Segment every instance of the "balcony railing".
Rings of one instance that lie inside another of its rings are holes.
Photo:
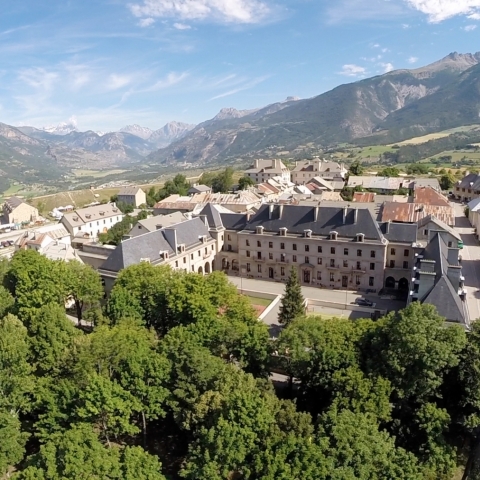
[[[327,269],[332,269],[336,270],[340,269],[340,265],[330,264],[328,264],[327,267]]]
[[[287,264],[291,262],[287,259],[285,258],[281,259],[283,258],[277,258],[277,262],[279,263],[283,263]]]

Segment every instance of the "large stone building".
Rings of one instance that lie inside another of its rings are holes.
[[[263,205],[255,215],[237,214],[220,214],[213,227],[225,230],[225,241],[215,266],[230,274],[285,282],[292,266],[296,267],[302,284],[330,288],[358,289],[376,292],[385,287],[385,281],[389,279],[389,288],[408,291],[409,279],[416,246],[416,226],[396,224],[379,225],[368,209],[282,205]]]
[[[5,200],[3,207],[3,212],[4,222],[8,224],[28,224],[36,221],[39,217],[39,213],[37,208],[27,203],[18,197],[14,196]]]
[[[280,177],[286,181],[291,181],[291,174],[289,169],[285,166],[281,160],[277,159],[269,160],[259,159],[255,159],[253,165],[245,171],[245,176],[251,178],[256,184],[264,182],[269,179],[276,177]]]
[[[343,163],[339,163],[315,158],[315,159],[296,162],[295,168],[291,171],[291,178],[293,182],[299,185],[306,184],[315,177],[320,177],[326,180],[343,182],[348,171]]]
[[[99,272],[105,283],[107,294],[111,289],[119,271],[131,265],[146,262],[156,266],[161,265],[168,265],[176,270],[183,270],[187,272],[210,273],[215,268],[215,258],[222,242],[222,233],[208,227],[206,214],[200,218],[195,218],[122,241],[110,254],[100,267]]]
[[[139,187],[135,187],[125,187],[120,190],[117,196],[119,202],[122,202],[133,206],[136,208],[142,205],[146,205],[146,195],[144,191]]]
[[[472,200],[480,197],[480,175],[476,173],[469,173],[455,184],[453,188],[453,193],[457,199],[468,202]]]
[[[100,233],[105,233],[113,226],[122,220],[124,216],[115,203],[109,203],[78,209],[73,212],[65,213],[62,218],[61,222],[70,234],[73,239],[79,232],[84,235],[88,235],[89,238],[93,239],[97,238]]]

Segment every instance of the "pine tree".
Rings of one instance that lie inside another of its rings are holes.
[[[295,267],[291,267],[290,275],[286,283],[284,296],[282,298],[279,315],[279,323],[283,325],[288,325],[296,318],[304,314],[305,313],[304,306],[304,299],[302,294],[300,285]]]

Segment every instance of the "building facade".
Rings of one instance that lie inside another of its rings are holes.
[[[81,233],[88,236],[92,240],[98,237],[102,233],[106,233],[109,229],[122,220],[124,216],[114,202],[109,204],[99,205],[78,209],[76,211],[67,213],[62,217],[61,222],[67,230],[73,239],[77,234]]]
[[[37,208],[33,206],[28,204],[18,197],[14,196],[6,200],[3,205],[3,214],[5,223],[10,224],[28,224],[36,221],[39,217],[39,213]]]
[[[306,184],[316,177],[320,177],[326,180],[334,181],[343,181],[348,171],[343,163],[339,163],[331,161],[322,160],[316,157],[315,159],[296,162],[296,165],[291,172],[291,178],[294,183],[298,185]]]
[[[285,166],[281,160],[277,159],[269,160],[259,159],[255,159],[253,165],[245,171],[245,176],[250,178],[257,184],[275,177],[280,177],[284,181],[291,181],[291,174],[289,169]]]
[[[125,187],[120,190],[117,196],[119,202],[123,202],[127,204],[132,205],[136,208],[142,205],[146,205],[146,194],[141,188],[137,187]]]
[[[456,183],[453,188],[453,193],[456,198],[460,200],[468,202],[472,200],[480,197],[480,175],[475,173],[470,173]]]

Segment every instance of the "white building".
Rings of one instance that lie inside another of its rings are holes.
[[[107,204],[102,204],[80,209],[69,213],[65,213],[61,220],[61,222],[65,227],[72,238],[79,232],[87,234],[92,238],[97,238],[100,233],[106,233],[109,229],[122,220],[124,216],[114,202]]]
[[[256,184],[264,182],[269,179],[276,177],[281,177],[282,180],[289,181],[291,180],[290,170],[285,166],[281,160],[277,159],[270,160],[256,159],[251,167],[245,171],[245,176],[251,178]]]
[[[299,185],[309,183],[309,181],[316,177],[320,177],[326,180],[333,181],[343,181],[348,171],[343,163],[339,163],[331,161],[322,160],[318,158],[313,158],[315,159],[296,162],[296,166],[291,172],[291,177],[293,182]]]

